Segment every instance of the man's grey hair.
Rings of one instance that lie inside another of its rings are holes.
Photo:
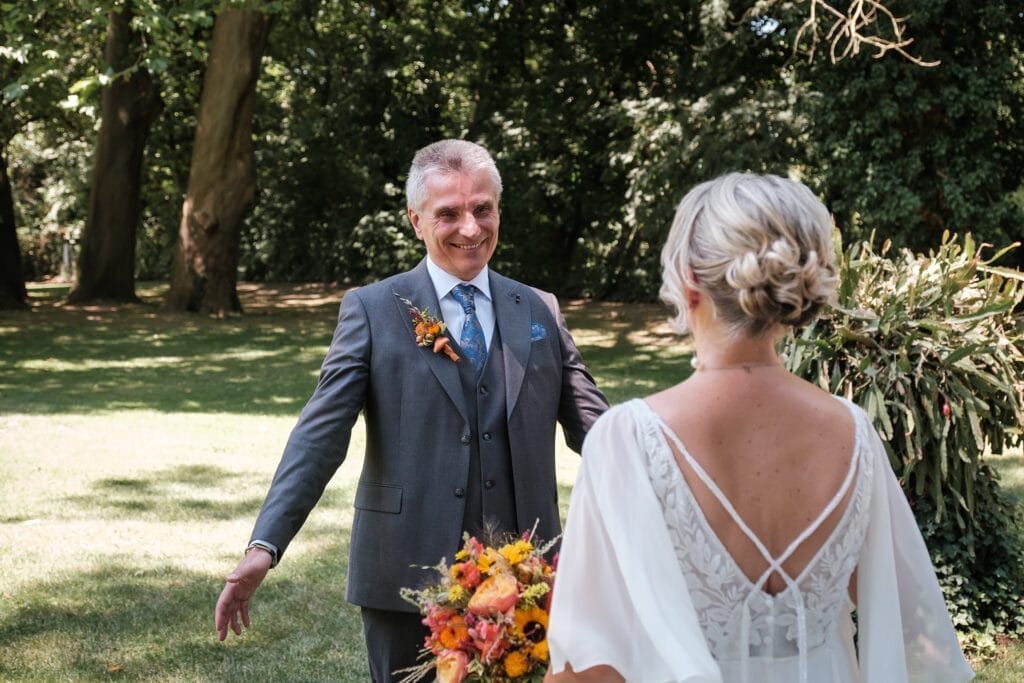
[[[431,144],[419,150],[415,155],[411,165],[406,185],[407,206],[419,213],[427,197],[426,181],[429,175],[433,173],[449,174],[460,173],[473,173],[484,168],[490,175],[494,186],[496,200],[500,202],[503,183],[492,156],[482,146],[465,140],[445,139]]]

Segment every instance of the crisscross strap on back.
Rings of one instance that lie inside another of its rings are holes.
[[[803,598],[796,581],[782,566],[792,555],[834,512],[850,490],[856,470],[859,447],[859,431],[854,414],[854,426],[855,440],[846,475],[837,492],[819,514],[787,547],[778,557],[773,557],[768,549],[741,517],[732,504],[712,478],[689,452],[676,434],[646,402],[642,402],[661,430],[666,435],[689,466],[717,500],[748,539],[752,542],[769,566],[751,586],[742,603],[741,638],[742,643],[741,668],[743,680],[748,678],[749,643],[750,615],[749,601],[761,592],[765,584],[773,573],[778,573],[792,592],[796,607],[800,679],[801,683],[807,683],[807,642],[806,609]]]

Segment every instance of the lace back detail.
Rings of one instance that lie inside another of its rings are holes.
[[[846,591],[866,534],[872,464],[865,447],[869,439],[858,411],[847,401],[855,420],[855,444],[844,485],[815,521],[775,559],[740,517],[726,497],[662,420],[642,400],[631,401],[642,435],[648,474],[663,511],[677,559],[685,576],[695,610],[713,656],[719,661],[739,661],[746,681],[746,663],[749,658],[762,657],[774,658],[800,656],[801,681],[806,681],[806,652],[824,644],[850,606]],[[741,570],[708,523],[673,456],[669,439],[766,560],[768,567],[754,583]],[[835,510],[852,486],[854,492],[835,529],[797,577],[790,577],[780,566]],[[787,588],[775,596],[763,592],[763,586],[774,571],[785,579]]]

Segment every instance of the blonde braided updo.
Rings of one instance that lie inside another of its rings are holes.
[[[684,285],[707,295],[712,301],[716,315],[733,333],[757,336],[780,324],[799,327],[813,319],[822,305],[830,301],[838,284],[831,237],[832,221],[829,212],[805,185],[778,176],[731,173],[694,187],[681,201],[662,253],[663,283],[659,295],[677,311],[672,324],[681,334],[689,331]]]

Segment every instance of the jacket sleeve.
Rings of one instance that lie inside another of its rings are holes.
[[[331,344],[322,366],[317,386],[290,435],[271,485],[257,519],[251,538],[271,543],[277,547],[279,558],[302,525],[322,494],[327,484],[346,456],[352,428],[365,402],[368,388],[371,349],[371,336],[368,316],[358,292],[350,292],[342,299],[338,322]]]
[[[562,381],[558,417],[567,443],[573,451],[581,452],[584,438],[594,423],[609,407],[608,401],[598,388],[592,376],[587,369],[560,310],[557,299],[554,295],[547,292],[543,299],[556,320],[562,361]]]

